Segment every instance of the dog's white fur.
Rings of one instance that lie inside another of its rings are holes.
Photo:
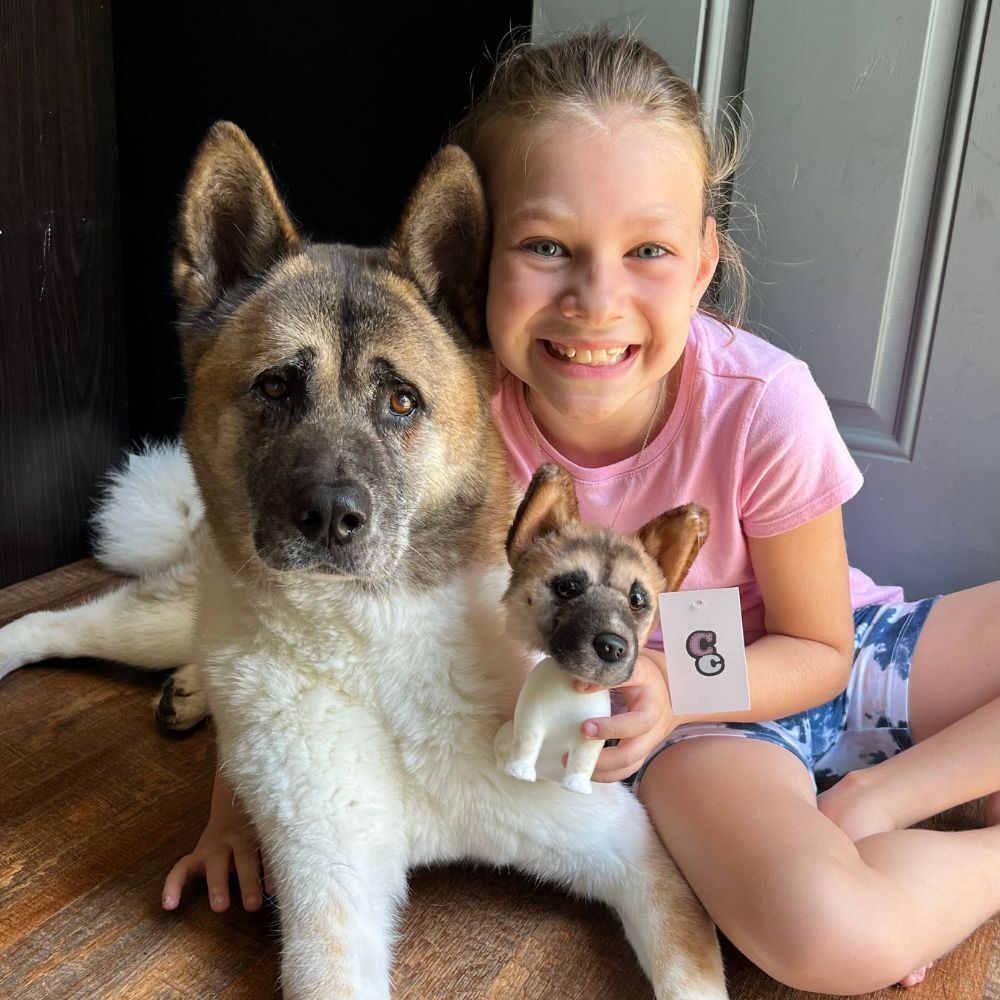
[[[521,648],[506,635],[499,602],[507,582],[507,568],[465,573],[427,594],[378,597],[314,574],[285,574],[280,583],[225,569],[202,525],[182,520],[173,526],[192,545],[141,546],[143,565],[161,570],[80,609],[30,616],[0,631],[0,664],[52,655],[92,655],[152,666],[200,661],[217,724],[222,765],[254,819],[277,883],[284,945],[282,980],[287,1000],[328,997],[380,1000],[390,995],[391,952],[409,866],[468,858],[518,868],[614,906],[659,1000],[719,1000],[727,994],[713,927],[668,856],[637,799],[620,784],[597,784],[591,796],[565,795],[555,784],[527,784],[496,771],[493,736],[511,715],[526,668]],[[148,459],[174,484],[179,518],[201,509],[179,452],[163,452]],[[143,514],[131,468],[119,479],[119,508],[100,522],[109,533],[125,529]],[[192,566],[200,570],[197,603],[189,591]]]
[[[548,656],[532,669],[518,697],[513,720],[502,727],[495,740],[496,762],[500,771],[521,780],[534,782],[539,771],[544,779],[557,780],[563,789],[584,794],[592,793],[591,778],[603,745],[600,741],[584,739],[579,728],[586,719],[610,716],[610,695],[606,689],[579,693],[574,686],[575,679]],[[565,770],[555,768],[564,753],[569,754]]]

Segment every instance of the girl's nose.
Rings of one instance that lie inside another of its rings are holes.
[[[582,321],[593,326],[606,326],[624,317],[624,290],[613,266],[591,262],[589,266],[580,268],[574,271],[571,282],[559,299],[559,311],[567,319]]]

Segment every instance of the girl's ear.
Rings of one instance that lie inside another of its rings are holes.
[[[716,219],[712,216],[706,216],[704,228],[700,243],[700,251],[699,266],[695,282],[693,310],[697,308],[713,277],[719,262],[720,252]]]
[[[579,521],[578,504],[572,479],[562,467],[555,463],[545,463],[537,469],[518,509],[507,537],[506,548],[509,562],[513,565],[517,559],[533,541],[549,533],[560,530],[567,524]]]
[[[652,558],[658,562],[665,577],[667,592],[675,591],[679,588],[699,551],[707,538],[709,523],[708,511],[692,503],[665,512],[648,523],[635,534]]]

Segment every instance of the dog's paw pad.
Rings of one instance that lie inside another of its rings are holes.
[[[530,782],[536,781],[536,771],[534,767],[529,764],[518,762],[508,762],[499,767],[503,772],[517,779]]]
[[[592,790],[591,781],[585,777],[576,775],[566,776],[561,785],[565,790],[581,794],[591,794]]]

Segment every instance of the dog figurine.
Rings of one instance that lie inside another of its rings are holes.
[[[506,457],[490,413],[495,364],[481,327],[489,226],[482,187],[470,160],[454,146],[440,152],[420,179],[388,250],[308,243],[298,234],[259,154],[239,128],[223,122],[213,127],[197,155],[183,195],[173,269],[189,395],[182,437],[198,489],[178,506],[179,515],[202,502],[204,515],[183,558],[196,564],[196,594],[175,580],[157,596],[158,572],[92,605],[75,651],[66,631],[60,652],[198,665],[217,728],[220,761],[260,835],[281,904],[282,986],[286,1000],[388,1000],[393,946],[410,867],[468,858],[531,873],[614,907],[659,1000],[720,1000],[727,994],[714,928],[658,839],[640,802],[621,784],[600,784],[589,797],[560,795],[496,772],[493,736],[512,712],[530,662],[505,629],[501,600],[509,575],[503,544],[516,507]],[[695,526],[679,518],[663,536],[663,547],[676,553],[675,577],[698,545]],[[0,662],[27,662],[34,630],[0,634]],[[129,542],[130,520],[124,508],[112,528]]]
[[[560,787],[578,793],[591,794],[590,780],[604,742],[583,738],[579,728],[586,719],[610,715],[609,689],[630,679],[638,653],[656,620],[656,596],[665,590],[676,588],[689,566],[678,566],[675,555],[664,543],[664,537],[679,520],[695,525],[701,540],[707,536],[708,514],[692,503],[662,514],[633,535],[619,535],[602,528],[584,525],[580,520],[573,480],[559,465],[550,462],[537,469],[508,534],[507,554],[513,571],[504,599],[509,632],[528,647],[548,654],[531,671],[518,698],[513,720],[499,729],[495,744],[498,770],[524,781],[535,781],[538,758],[543,755],[543,771],[558,778],[554,765],[568,754]],[[604,687],[581,693],[574,688],[575,679]]]

